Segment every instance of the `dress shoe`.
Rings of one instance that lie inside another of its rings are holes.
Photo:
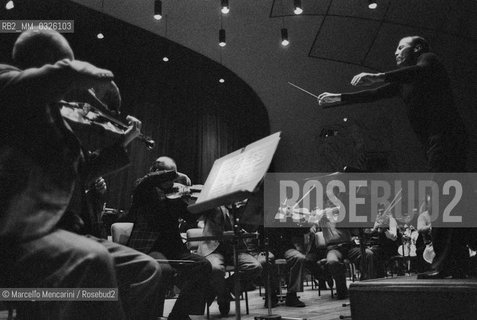
[[[286,306],[295,307],[305,307],[305,304],[301,301],[298,298],[295,292],[290,292],[292,293],[287,293],[286,298],[285,304]]]
[[[219,309],[221,316],[226,316],[229,314],[230,308],[230,301],[232,301],[233,300],[229,292],[227,295],[223,296],[217,298],[217,301]]]
[[[222,316],[226,316],[229,314],[230,308],[230,301],[228,300],[218,300],[217,303],[218,303],[219,311],[221,315]]]
[[[191,320],[191,318],[187,315],[186,314],[174,313],[171,312],[168,317],[167,320]]]

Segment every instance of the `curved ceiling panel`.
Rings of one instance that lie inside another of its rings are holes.
[[[310,57],[320,58],[337,61],[345,62],[353,64],[361,64],[366,57],[369,49],[373,43],[380,26],[380,22],[355,18],[327,16],[321,28],[318,32],[317,36],[310,52]]]

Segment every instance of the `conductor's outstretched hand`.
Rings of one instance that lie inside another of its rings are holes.
[[[384,82],[384,73],[366,73],[364,72],[357,75],[355,75],[351,81],[352,86],[370,86],[375,84]]]
[[[341,94],[325,92],[321,94],[320,94],[317,99],[319,105],[322,106],[328,106],[337,102],[341,102]]]

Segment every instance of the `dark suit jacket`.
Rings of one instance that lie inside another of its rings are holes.
[[[76,182],[74,191],[72,197],[63,217],[57,227],[81,234],[90,234],[98,237],[102,236],[100,225],[100,213],[95,209],[86,192],[86,187],[99,177],[107,174],[111,174],[123,168],[129,164],[129,159],[126,151],[119,143],[96,151],[91,153],[84,151],[85,157],[84,161],[81,161],[79,167],[79,178]]]
[[[174,259],[180,253],[189,252],[182,240],[178,227],[178,218],[182,217],[187,220],[193,219],[192,215],[187,212],[187,204],[180,199],[171,200],[166,198],[164,191],[159,187],[163,182],[175,179],[175,172],[153,172],[142,178],[137,185],[133,193],[133,202],[128,214],[127,220],[134,222],[134,227],[127,245],[137,250],[148,254],[153,251],[158,251],[164,254],[168,259]]]

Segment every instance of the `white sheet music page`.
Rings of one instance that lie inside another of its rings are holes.
[[[258,184],[265,174],[269,167],[280,138],[280,132],[278,132],[255,142],[242,149],[238,150],[215,161],[212,170],[196,203],[212,199],[238,191],[246,191],[253,192]]]

